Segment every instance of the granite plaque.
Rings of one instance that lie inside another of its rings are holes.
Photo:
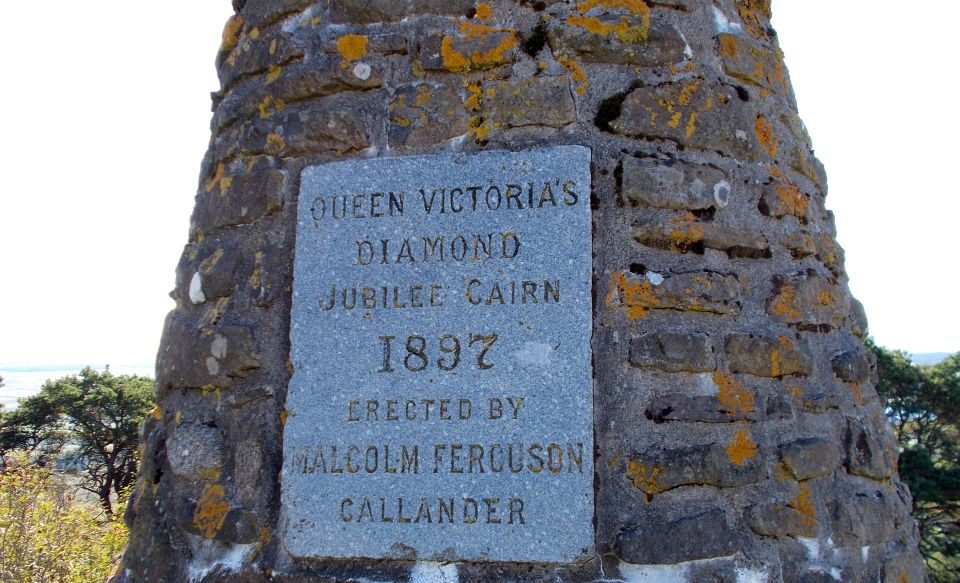
[[[291,356],[294,372],[288,391],[282,477],[283,543],[292,556],[307,558],[382,558],[563,563],[593,554],[593,418],[590,344],[592,259],[590,205],[590,150],[577,145],[519,152],[503,151],[344,161],[304,169],[298,207],[291,330]]]

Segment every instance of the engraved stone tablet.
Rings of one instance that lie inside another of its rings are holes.
[[[291,331],[293,375],[288,392],[282,477],[283,537],[287,550],[296,557],[325,558],[386,557],[435,560],[570,562],[593,553],[593,442],[592,435],[590,150],[577,145],[521,152],[492,152],[346,161],[308,168],[303,172],[298,211]]]

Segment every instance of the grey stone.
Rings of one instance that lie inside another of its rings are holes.
[[[633,238],[643,245],[685,253],[695,250],[702,252],[703,247],[723,251],[732,257],[763,258],[770,256],[768,242],[762,235],[748,230],[710,222],[682,222],[674,223],[647,225],[637,230]]]
[[[229,387],[235,378],[245,377],[261,365],[251,330],[245,326],[202,326],[175,312],[168,317],[164,332],[166,341],[160,348],[157,358],[157,385],[160,392],[176,389]]]
[[[850,474],[862,476],[877,480],[882,480],[890,476],[892,466],[878,437],[859,420],[855,418],[848,418],[845,438],[846,446],[846,456],[845,463],[847,470]]]
[[[748,334],[731,334],[725,338],[725,348],[731,372],[744,373],[765,377],[779,377],[793,375],[809,375],[812,371],[813,356],[806,341],[798,339],[791,339],[785,336],[771,337]]]
[[[746,521],[751,530],[763,536],[783,537],[790,536],[816,537],[819,531],[819,525],[815,517],[803,514],[787,503],[767,502],[750,506],[745,514]]]
[[[831,361],[833,372],[842,380],[846,382],[851,382],[864,383],[869,381],[876,367],[875,358],[872,354],[863,349],[858,347],[857,349],[846,351],[834,357]]]
[[[468,130],[469,117],[459,96],[449,86],[421,82],[398,87],[390,103],[390,115],[389,140],[392,145],[405,146],[420,146],[435,143],[465,134]]]
[[[780,458],[787,469],[797,480],[804,480],[824,476],[829,474],[841,464],[841,453],[836,444],[828,440],[814,437],[801,439],[781,445],[779,449]]]
[[[892,539],[896,536],[897,525],[896,520],[898,512],[896,499],[890,493],[878,488],[851,491],[841,500],[831,501],[828,505],[832,527],[832,536],[838,545],[845,548],[855,548],[883,543]]]
[[[223,227],[250,223],[283,209],[285,173],[279,170],[265,170],[255,172],[227,176],[227,186],[221,186],[225,183],[222,178],[213,183],[208,182],[198,194],[192,222],[195,229],[204,234]]]
[[[648,67],[677,64],[685,60],[686,44],[677,30],[670,24],[657,20],[644,22],[643,17],[632,15],[627,17],[617,14],[606,13],[598,18],[602,25],[617,29],[623,19],[627,25],[622,38],[615,33],[596,33],[584,27],[557,21],[552,22],[549,32],[550,45],[554,52],[560,54],[574,54],[578,58],[588,62],[616,63]],[[630,40],[630,28],[643,33]]]
[[[356,110],[344,106],[324,105],[323,106],[297,111],[285,112],[260,120],[249,128],[244,136],[244,149],[251,154],[266,154],[281,157],[289,157],[325,153],[337,153],[341,154],[366,148],[368,141],[362,117]]]
[[[739,421],[756,421],[761,419],[757,411],[752,409],[748,411],[738,408],[729,408],[724,406],[716,396],[691,396],[679,394],[654,398],[645,411],[646,417],[657,423],[673,421],[713,423],[729,423]]]
[[[789,94],[790,90],[786,74],[786,69],[779,54],[743,35],[721,33],[717,36],[718,50],[722,60],[724,72],[737,79],[762,87]]]
[[[495,128],[506,128],[541,125],[559,128],[576,121],[576,110],[568,80],[565,76],[540,76],[521,80],[487,82],[483,84],[484,95],[482,111],[486,121]],[[544,103],[550,103],[550,107],[544,107]]]
[[[306,168],[301,177],[296,244],[290,358],[295,372],[288,388],[281,498],[285,520],[283,546],[296,557],[415,557],[419,559],[565,562],[593,554],[593,518],[591,324],[590,185],[590,151],[580,147],[557,147],[553,149],[359,160]],[[508,470],[510,455],[526,460],[518,472]],[[474,525],[469,528],[438,529],[437,521]],[[426,247],[422,237],[446,237],[437,247]]]
[[[672,310],[721,314],[735,314],[739,312],[741,299],[739,282],[735,276],[712,272],[695,272],[666,275],[650,272],[641,277],[628,273],[614,273],[611,279],[611,289],[606,300],[607,306],[616,306],[622,308],[629,319],[635,320],[643,317],[651,310]]]
[[[659,452],[655,454],[635,457],[628,462],[627,475],[635,487],[652,496],[681,486],[694,485],[704,485],[725,488],[738,487],[757,482],[765,477],[764,456],[760,454],[747,458],[739,465],[733,460],[726,448],[718,444],[708,444]]]
[[[709,166],[684,164],[680,162],[626,156],[623,160],[623,195],[627,200],[662,208],[692,210],[727,207],[732,191],[732,187],[725,173]]]
[[[741,534],[728,525],[725,513],[719,507],[673,520],[658,527],[651,527],[658,522],[649,521],[647,526],[619,534],[616,543],[616,552],[621,559],[630,563],[641,564],[669,564],[729,555],[734,553],[740,549]]]
[[[670,372],[707,372],[717,369],[712,345],[708,336],[704,334],[680,334],[668,332],[651,332],[631,338],[629,362],[637,367],[654,368]]]
[[[193,479],[208,478],[221,471],[224,459],[223,452],[224,447],[222,435],[218,429],[195,423],[182,423],[176,427],[166,441],[166,455],[170,468],[176,475]]]

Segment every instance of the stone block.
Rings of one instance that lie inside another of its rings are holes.
[[[347,23],[368,24],[380,22],[395,22],[407,16],[423,14],[465,16],[474,5],[474,0],[451,0],[443,2],[434,2],[426,0],[332,0],[328,3],[330,7],[329,15],[333,23]]]
[[[870,381],[876,367],[876,359],[873,354],[859,347],[857,349],[846,351],[835,356],[831,359],[832,370],[837,377],[846,382],[866,383]]]
[[[606,305],[623,309],[627,318],[635,320],[643,317],[652,309],[665,309],[722,314],[735,314],[739,312],[741,299],[739,282],[735,276],[711,272],[701,272],[685,273],[666,276],[649,273],[642,277],[617,271],[611,277],[611,286],[606,298]]]
[[[709,396],[669,395],[655,398],[649,404],[645,412],[647,418],[657,423],[674,421],[712,423],[729,423],[739,421],[756,421],[761,417],[755,409],[732,408],[722,404],[718,397]]]
[[[813,368],[813,355],[807,343],[803,340],[791,339],[785,336],[772,337],[749,334],[731,334],[725,338],[725,350],[731,371],[765,377],[780,377],[792,375],[810,375]]]
[[[653,454],[634,457],[629,460],[626,474],[634,486],[651,496],[682,486],[693,485],[703,485],[724,488],[739,487],[760,481],[765,477],[764,456],[758,453],[737,461],[724,446],[717,444],[705,444],[686,448],[667,450]]]
[[[245,377],[260,366],[252,331],[247,326],[201,326],[184,316],[173,313],[167,319],[164,331],[164,341],[158,353],[157,368],[158,373],[157,386],[161,390],[215,387],[226,388],[232,384],[232,379]]]
[[[729,526],[724,511],[718,508],[704,511],[700,510],[666,523],[650,520],[635,530],[622,532],[617,536],[616,553],[624,561],[637,564],[671,564],[730,555],[740,550],[742,534]]]
[[[770,256],[769,245],[767,241],[762,235],[745,229],[733,227],[712,222],[673,222],[673,223],[645,225],[637,230],[633,236],[636,241],[646,246],[683,253],[708,248],[726,252],[732,257],[741,257],[758,258]]]
[[[762,536],[782,537],[791,536],[816,537],[819,531],[819,525],[815,517],[803,512],[804,508],[797,508],[788,503],[766,502],[750,506],[745,513],[746,521],[751,530]]]
[[[892,463],[887,458],[886,452],[877,436],[859,420],[854,418],[848,418],[845,436],[846,456],[844,461],[848,473],[878,480],[885,480],[892,472]]]
[[[745,36],[733,34],[722,33],[717,36],[718,50],[722,61],[724,72],[734,78],[762,87],[778,91],[790,93],[789,87],[786,75],[786,70],[781,57],[777,52]]]
[[[567,76],[539,76],[526,79],[506,81],[491,81],[483,84],[484,97],[482,104],[482,110],[485,120],[495,128],[509,128],[536,125],[540,125],[560,128],[576,121],[576,109]]]
[[[712,207],[720,209],[726,206],[732,193],[732,188],[724,172],[704,165],[695,165],[679,162],[627,156],[623,159],[622,172],[623,195],[626,201],[640,203],[655,207],[682,210],[698,210]]]
[[[681,81],[639,87],[630,92],[622,102],[618,117],[608,124],[614,132],[628,136],[646,139],[667,139],[685,147],[720,152],[744,161],[753,162],[759,160],[760,148],[755,130],[756,117],[750,106],[739,98],[732,88],[713,83],[703,78],[689,78]]]
[[[907,519],[908,510],[904,508],[896,508],[899,504],[895,496],[884,489],[862,489],[845,492],[841,499],[830,501],[827,505],[832,527],[832,536],[837,545],[844,548],[855,548],[880,544],[895,539],[898,519]]]
[[[774,278],[774,291],[768,302],[767,311],[776,321],[788,324],[796,324],[807,327],[836,327],[842,324],[849,309],[849,294],[841,287],[824,278],[815,276],[803,276],[790,278]]]
[[[663,332],[651,332],[631,338],[629,360],[632,365],[644,368],[653,368],[669,372],[707,372],[717,369],[712,345],[708,336],[704,334],[677,334],[679,333]]]
[[[245,0],[241,13],[246,21],[252,26],[262,27],[267,24],[276,22],[284,17],[303,10],[315,2],[313,0]]]
[[[433,34],[420,39],[417,46],[417,55],[423,69],[427,71],[440,71],[462,73],[471,71],[484,70],[511,63],[516,61],[520,44],[518,35],[514,30],[497,29],[480,25],[465,25],[461,27],[461,34]]]
[[[223,227],[252,223],[265,216],[281,211],[284,201],[284,186],[286,179],[286,173],[280,170],[262,170],[260,171],[225,176],[226,186],[223,179],[217,184],[202,188],[198,194],[192,222],[195,230],[205,234]]]
[[[805,438],[781,445],[779,449],[779,456],[781,461],[792,476],[798,480],[805,480],[825,476],[833,472],[841,464],[841,453],[836,444],[825,439],[813,437],[815,438]]]
[[[468,130],[469,117],[457,93],[447,86],[428,83],[415,83],[398,87],[389,105],[390,114],[389,141],[391,145],[404,146],[420,146],[438,143],[451,138],[465,134]]]
[[[250,154],[265,154],[281,157],[295,157],[335,153],[342,154],[363,149],[369,145],[361,112],[342,106],[331,106],[327,105],[299,111],[286,112],[254,124],[244,135],[244,144],[246,152]]]
[[[290,38],[283,34],[277,35],[258,34],[254,39],[246,29],[240,36],[235,47],[227,53],[222,53],[218,58],[218,73],[222,89],[231,88],[244,77],[256,74],[266,74],[272,66],[281,66],[303,59],[305,53],[292,42]]]
[[[597,16],[572,15],[565,21],[553,21],[548,30],[550,48],[557,54],[572,54],[582,61],[652,67],[681,63],[686,59],[686,43],[673,25],[662,21],[645,19],[638,15],[624,16],[608,13]]]
[[[208,479],[215,476],[219,476],[223,466],[224,458],[224,442],[220,431],[216,428],[194,423],[182,423],[175,428],[166,441],[166,455],[169,466],[175,475],[190,479]]]

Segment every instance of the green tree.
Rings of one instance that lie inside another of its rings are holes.
[[[105,511],[112,516],[113,508],[111,496],[120,496],[135,480],[137,465],[138,427],[154,403],[153,380],[147,377],[122,375],[116,376],[106,370],[99,372],[87,367],[78,374],[46,381],[38,394],[20,400],[17,409],[6,415],[0,435],[0,448],[28,450],[43,457],[53,453],[61,453],[60,461],[81,475],[80,487],[97,495]]]
[[[933,581],[940,582],[957,581],[960,576],[960,352],[933,366],[915,366],[907,354],[870,344],[870,348],[878,358],[878,391],[886,400],[888,417],[893,425],[901,451],[899,462],[900,475],[910,488],[914,498],[913,512],[921,534],[920,549],[924,556]]]

